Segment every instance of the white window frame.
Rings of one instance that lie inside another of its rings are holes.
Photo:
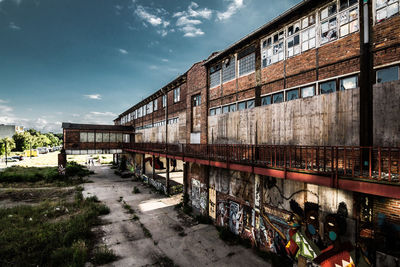
[[[158,109],[158,98],[154,100],[153,101],[153,111],[157,111]]]
[[[391,2],[389,6],[387,0],[385,5],[378,7],[378,3],[380,3],[380,0],[374,0],[373,3],[373,8],[374,20],[375,24],[378,23],[379,23],[388,19],[399,14],[400,12],[400,1],[398,0],[391,0]],[[397,12],[392,14],[391,16],[388,16],[387,11],[388,7],[391,6],[396,5],[397,3]],[[380,19],[378,19],[378,15],[382,12],[383,15],[385,12],[385,17]]]

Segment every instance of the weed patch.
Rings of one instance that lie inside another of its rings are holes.
[[[99,265],[103,265],[114,261],[118,258],[114,252],[106,247],[107,246],[103,246],[96,248],[93,253],[92,262],[95,264]]]
[[[140,192],[140,191],[138,187],[134,186],[132,193],[135,194],[141,193]]]

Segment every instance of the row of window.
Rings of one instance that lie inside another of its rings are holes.
[[[130,143],[130,135],[128,134],[102,132],[104,133],[98,132],[80,132],[80,142],[85,143],[95,143],[93,142],[100,143],[112,143],[117,142],[122,143],[122,142],[126,143]]]
[[[306,51],[346,36],[359,30],[359,12],[357,0],[335,0],[326,6],[304,17],[288,26],[283,28],[262,40],[261,43],[262,68],[299,54]],[[214,66],[210,70],[210,88],[214,87],[236,78],[238,72],[238,77],[251,73],[255,70],[255,53],[251,53],[253,48],[246,48],[244,51],[239,53],[237,59],[233,56]],[[374,6],[377,23],[399,13],[399,0],[376,0]],[[238,65],[238,71],[236,68],[236,60]]]
[[[66,150],[66,154],[69,155],[87,155],[104,154],[119,154],[123,152],[122,149],[98,149],[96,150]]]
[[[316,85],[314,84],[286,90],[261,97],[261,104],[262,106],[294,100],[300,98],[312,97],[317,94],[327,94],[342,90],[354,89],[358,87],[358,75],[338,78],[317,83],[318,92],[316,89]],[[382,83],[400,80],[400,67],[396,65],[380,69],[376,71],[376,83]],[[255,106],[254,99],[227,105],[210,109],[210,116],[251,108]]]
[[[140,130],[145,129],[156,127],[165,126],[165,120],[164,120],[150,124],[147,124],[143,126],[137,127],[136,126],[136,130]],[[168,119],[168,124],[175,124],[179,122],[179,117],[175,117],[175,118]]]
[[[125,124],[135,119],[140,118],[152,113],[153,112],[158,110],[158,99],[157,99],[153,101],[152,101],[147,104],[142,106],[130,113],[126,115],[121,118],[121,124]],[[174,103],[176,103],[180,101],[180,89],[179,87],[174,89],[173,94]],[[162,99],[162,107],[165,108],[167,104],[167,96],[163,94]]]
[[[210,109],[210,116],[217,115],[224,113],[234,112],[238,110],[238,111],[248,109],[255,107],[255,100],[253,99],[249,100],[248,100],[240,102],[227,105]]]

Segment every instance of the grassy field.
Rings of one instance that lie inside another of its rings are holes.
[[[109,213],[109,208],[98,202],[96,197],[84,199],[81,192],[82,188],[78,187],[74,190],[68,190],[51,201],[46,200],[46,194],[34,205],[0,209],[0,266],[84,266],[86,261],[91,261],[96,264],[103,264],[116,258],[114,254],[105,247],[95,248],[96,236],[92,233],[91,228],[100,223],[98,216]]]
[[[69,186],[79,184],[85,181],[83,178],[91,174],[91,172],[85,167],[74,162],[68,162],[66,169],[66,174],[65,176],[58,174],[58,167],[30,167],[14,166],[4,169],[0,174],[0,187],[20,187],[20,184],[24,184],[24,186],[29,186],[33,187],[42,186]]]

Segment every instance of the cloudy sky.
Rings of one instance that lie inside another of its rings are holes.
[[[210,0],[198,1],[176,0],[0,0],[0,123],[14,123],[44,131],[61,132],[61,122],[73,122],[111,124],[113,119],[120,113],[183,73],[194,63],[208,57],[211,53],[225,48],[299,2],[299,0]]]

